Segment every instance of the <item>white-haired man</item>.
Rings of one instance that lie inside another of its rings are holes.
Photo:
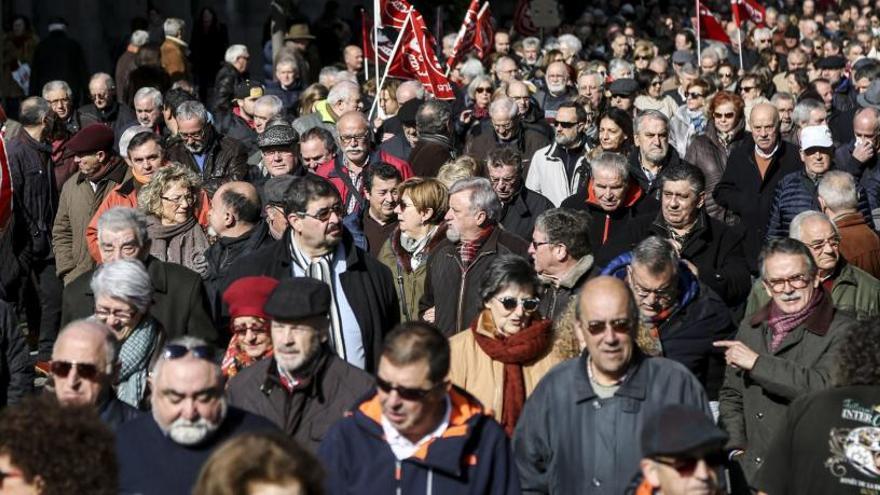
[[[531,158],[536,151],[550,144],[550,139],[540,131],[534,128],[523,125],[516,102],[508,97],[501,97],[494,100],[489,107],[489,117],[488,122],[483,122],[471,128],[466,139],[465,152],[478,160],[484,160],[494,149],[505,146],[514,146],[521,152],[526,170]]]
[[[117,60],[114,73],[118,88],[117,95],[117,99],[119,103],[125,103],[124,99],[124,95],[128,94],[129,76],[131,72],[135,70],[136,66],[135,60],[137,54],[141,47],[149,41],[149,33],[144,30],[137,30],[132,33],[126,49],[123,53]]]
[[[326,99],[316,102],[314,112],[300,117],[293,122],[294,127],[300,135],[315,127],[322,127],[333,133],[334,137],[338,138],[336,127],[337,121],[344,113],[362,110],[361,94],[359,86],[351,81],[343,80],[336,83],[330,90]]]
[[[82,128],[97,123],[108,125],[113,129],[116,136],[120,136],[125,129],[136,122],[135,116],[128,106],[119,104],[116,97],[116,86],[112,77],[105,73],[96,73],[91,78],[88,85],[89,94],[92,102],[79,109]]]
[[[182,79],[191,80],[191,72],[190,63],[186,54],[188,45],[183,39],[184,35],[185,23],[182,19],[170,17],[166,19],[163,24],[163,30],[165,35],[165,39],[161,46],[161,60],[162,66],[165,71],[172,80]]]
[[[232,103],[234,90],[236,86],[249,78],[247,68],[250,57],[247,47],[241,44],[235,44],[228,47],[224,56],[224,62],[217,74],[214,84],[214,95],[211,104],[212,110],[216,112],[230,111]]]

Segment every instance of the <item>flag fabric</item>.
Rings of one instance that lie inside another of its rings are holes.
[[[414,78],[403,68],[403,59],[400,49],[392,61],[391,57],[393,51],[394,39],[398,33],[392,29],[386,28],[373,29],[372,21],[369,18],[365,17],[364,35],[368,38],[364,48],[364,56],[365,60],[374,60],[375,56],[374,47],[377,47],[379,63],[382,65],[392,64],[389,70],[389,76],[404,79],[410,79]],[[374,38],[374,34],[378,34],[378,43]]]
[[[422,83],[426,91],[433,95],[437,100],[455,100],[455,95],[451,85],[442,68],[434,50],[435,43],[434,38],[425,24],[422,17],[413,15],[408,26],[404,27],[404,37],[402,41],[400,50],[404,60],[404,69]]]
[[[701,38],[706,39],[715,40],[729,45],[731,41],[720,21],[713,13],[700,2],[698,15],[700,26],[700,32]]]
[[[457,36],[457,40],[451,56],[447,59],[446,63],[447,67],[453,67],[464,53],[466,47],[470,47],[473,43],[479,5],[479,0],[471,0],[470,4]]]
[[[758,27],[765,27],[766,11],[765,7],[756,0],[731,0],[731,8],[734,20],[738,28],[741,27],[744,22],[751,21]]]
[[[477,16],[477,23],[473,41],[473,46],[478,58],[484,61],[491,51],[494,43],[494,29],[492,25],[492,16],[486,3]]]
[[[398,30],[402,29],[406,21],[407,15],[412,6],[407,0],[379,0],[380,12],[380,17],[381,27],[390,27]],[[418,19],[419,25],[425,25],[424,20],[419,12],[413,8],[412,15],[414,19]]]
[[[514,29],[522,35],[525,36],[535,36],[539,31],[532,19],[530,7],[530,0],[518,0],[514,14]]]
[[[8,227],[10,226],[12,215],[12,189],[11,172],[6,151],[4,139],[0,135],[0,233],[8,232]]]

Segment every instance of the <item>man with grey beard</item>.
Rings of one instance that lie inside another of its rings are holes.
[[[245,432],[276,430],[272,424],[263,418],[227,405],[221,369],[215,362],[214,349],[201,340],[190,337],[184,337],[173,341],[164,348],[150,375],[152,413],[126,423],[117,430],[117,451],[120,493],[159,493],[176,494],[191,493],[202,465],[216,448],[230,438]]]
[[[639,184],[645,197],[640,208],[639,214],[658,212],[660,205],[660,176],[664,170],[678,163],[686,163],[669,143],[669,119],[662,113],[656,110],[645,110],[634,120],[634,142],[635,146],[628,158],[631,177]]]
[[[552,122],[556,116],[556,112],[562,103],[568,101],[573,100],[577,95],[575,88],[570,85],[570,74],[568,65],[563,62],[554,62],[548,65],[545,76],[545,89],[536,93],[535,98],[544,113],[545,118]]]

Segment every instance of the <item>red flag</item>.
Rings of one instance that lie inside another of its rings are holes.
[[[765,20],[766,18],[766,8],[755,0],[731,0],[731,6],[733,17],[737,27],[741,27],[743,22],[750,20],[756,25],[760,27],[766,26]]]
[[[494,29],[492,25],[491,13],[489,12],[488,3],[486,3],[477,15],[477,23],[473,41],[474,49],[479,59],[483,60],[488,56],[494,44]]]
[[[531,15],[530,4],[530,0],[518,0],[515,10],[514,17],[514,27],[517,32],[524,36],[533,36],[538,34],[539,30],[534,24]]]
[[[380,21],[383,25],[379,27],[390,27],[400,30],[404,25],[409,9],[413,8],[412,15],[413,19],[418,19],[423,26],[424,21],[420,13],[412,7],[408,0],[379,0],[380,10]]]
[[[447,59],[446,63],[447,67],[453,67],[463,53],[463,49],[472,45],[473,41],[476,24],[476,19],[479,7],[479,0],[472,0],[467,11],[458,34],[457,41],[453,49],[452,55]]]
[[[405,69],[424,85],[425,90],[440,100],[450,100],[455,99],[455,95],[434,51],[434,39],[424,23],[422,17],[413,15],[410,23],[406,28],[400,49],[403,55]]]
[[[11,170],[10,171],[4,140],[0,135],[0,233],[5,233],[9,227],[12,215],[12,192]]]
[[[699,3],[699,17],[701,38],[719,41],[730,45],[731,41],[725,30],[719,20],[712,12],[701,3]]]
[[[378,56],[380,64],[386,64],[391,63],[391,67],[388,74],[393,77],[408,79],[412,79],[412,76],[403,69],[403,61],[400,49],[393,60],[389,60],[393,50],[394,40],[384,28],[378,29],[378,44],[374,40],[374,32],[371,19],[365,16],[365,23],[364,31],[367,38],[364,49],[364,56],[365,60],[373,60],[375,56],[373,48],[378,46]],[[392,36],[396,36],[397,32],[391,30]]]

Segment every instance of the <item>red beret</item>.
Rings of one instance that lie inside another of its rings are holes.
[[[235,318],[241,316],[251,316],[269,319],[268,315],[264,312],[263,307],[269,296],[278,284],[278,280],[265,276],[249,276],[240,278],[230,284],[223,294],[223,300],[229,307],[230,318]]]
[[[66,143],[66,149],[71,153],[84,153],[111,150],[114,140],[114,133],[112,129],[104,124],[97,123],[87,126],[74,135],[72,139]]]

